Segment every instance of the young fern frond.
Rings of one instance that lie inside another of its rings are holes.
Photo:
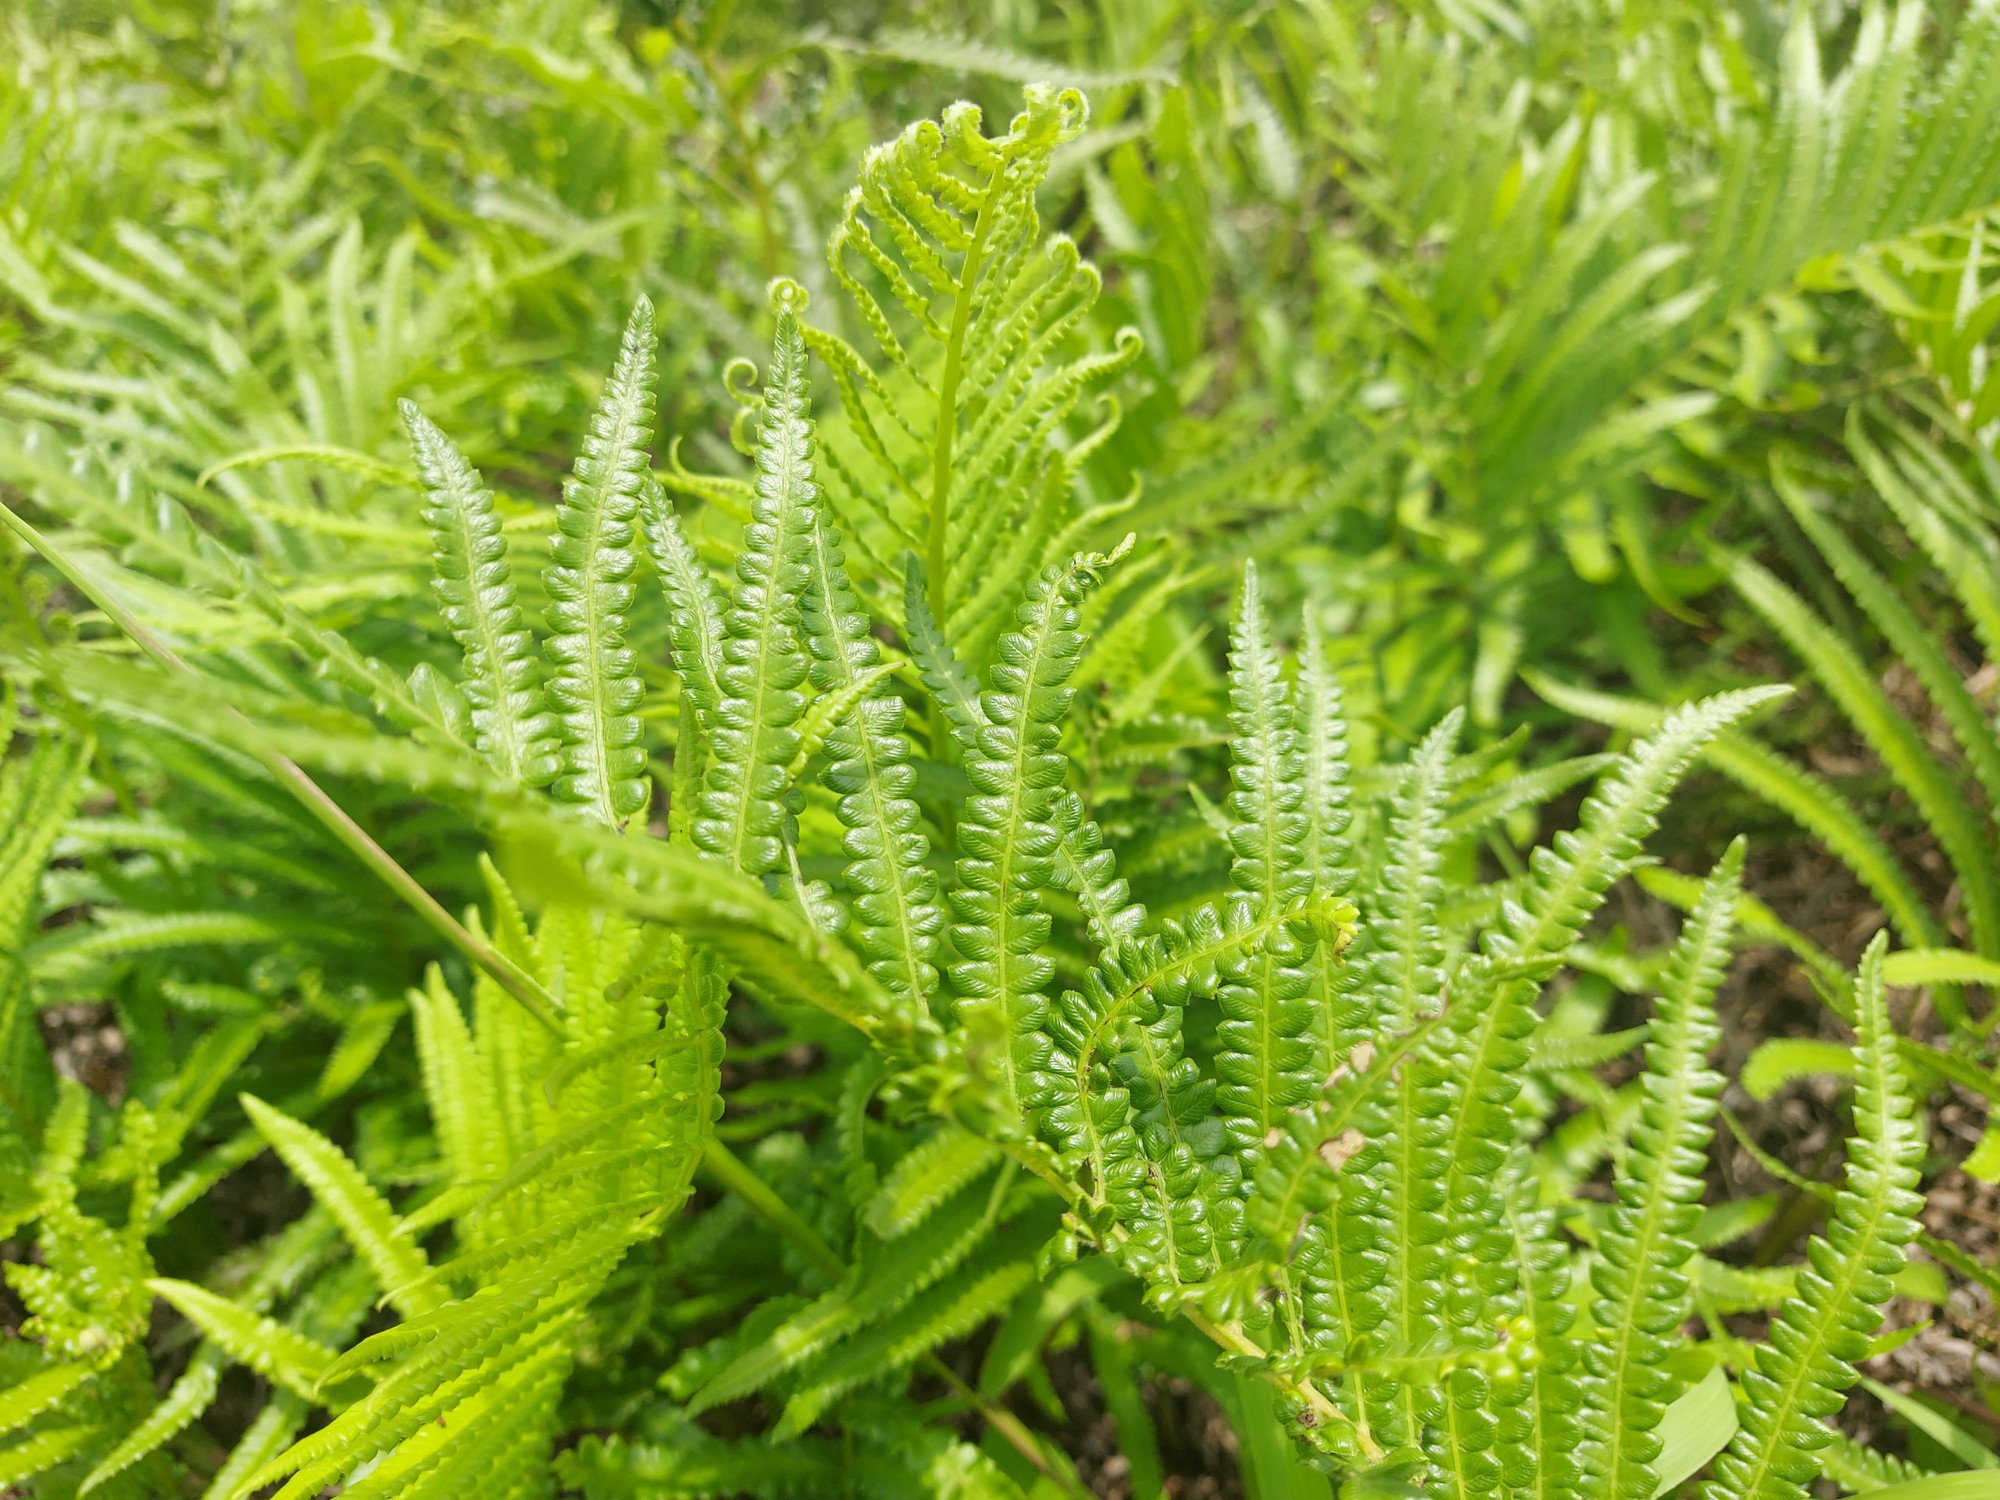
[[[807,553],[807,581],[801,619],[812,658],[809,675],[823,694],[862,691],[826,737],[825,783],[839,799],[835,810],[844,828],[843,848],[850,860],[843,873],[858,919],[855,942],[885,988],[906,1001],[922,1003],[936,986],[938,939],[943,923],[937,876],[927,863],[929,846],[912,793],[914,779],[902,698],[885,683],[863,687],[882,655],[849,582],[839,533],[823,513],[815,515]]]
[[[844,524],[879,556],[916,550],[926,561],[934,603],[962,640],[1007,604],[1011,580],[1046,564],[1079,454],[1065,450],[1060,433],[1083,393],[1138,357],[1138,336],[1126,329],[1111,353],[1063,359],[1061,350],[1097,302],[1101,279],[1065,236],[1043,239],[1035,198],[1057,146],[1081,133],[1088,112],[1080,93],[1037,85],[1004,137],[985,136],[977,107],[961,103],[870,152],[829,243],[828,259],[888,368],[880,374],[857,350],[830,333],[810,329],[807,339],[833,375],[846,417],[845,431],[828,453]],[[915,342],[905,342],[882,296],[914,325]]]
[[[783,865],[790,791],[784,775],[796,749],[808,660],[801,644],[800,602],[807,586],[818,495],[812,460],[814,440],[808,405],[800,293],[789,285],[774,298],[777,325],[757,449],[756,501],[737,569],[738,582],[724,619],[714,727],[708,734],[714,754],[693,832],[696,843],[715,858],[751,876],[769,875]]]
[[[634,538],[654,416],[656,351],[652,305],[642,297],[626,325],[617,360],[564,493],[545,582],[550,601],[551,634],[544,645],[553,667],[546,690],[556,716],[562,771],[553,784],[558,798],[587,807],[595,818],[616,829],[645,807],[648,798],[640,722],[635,712],[642,692],[633,651],[625,644],[626,616],[633,596]]]
[[[1759,1345],[1741,1381],[1748,1397],[1739,1429],[1702,1492],[1705,1500],[1802,1500],[1819,1470],[1816,1454],[1830,1439],[1822,1421],[1837,1412],[1891,1293],[1891,1277],[1905,1262],[1905,1246],[1918,1233],[1920,1139],[1913,1121],[1887,1009],[1882,968],[1887,943],[1879,935],[1865,954],[1854,994],[1857,1033],[1854,1108],[1856,1131],[1848,1146],[1847,1172],[1824,1237],[1812,1240],[1796,1293],[1775,1316],[1771,1342]]]
[[[1389,1320],[1402,1349],[1425,1350],[1443,1333],[1441,1289],[1447,1274],[1443,1144],[1448,1110],[1445,1080],[1426,1049],[1393,1073],[1390,1096],[1363,1115],[1360,1126],[1366,1145],[1347,1176],[1359,1184],[1342,1199],[1357,1211],[1351,1225],[1330,1227],[1342,1254],[1336,1266],[1356,1315],[1348,1337],[1359,1336]],[[1444,1006],[1444,939],[1436,920],[1445,840],[1442,829],[1449,760],[1463,720],[1455,711],[1427,735],[1405,770],[1391,808],[1386,858],[1378,888],[1366,894],[1358,989],[1365,1009],[1363,1027],[1377,1034],[1402,1035]],[[1413,1386],[1394,1393],[1409,1442],[1427,1414]],[[1380,1408],[1388,1393],[1381,1382],[1371,1391],[1365,1377],[1350,1384],[1349,1397],[1361,1414]],[[1386,1437],[1399,1435],[1385,1412],[1370,1421]],[[1365,1294],[1371,1285],[1387,1287],[1387,1296]]]
[[[1043,908],[1042,890],[1054,884],[1054,858],[1059,835],[1048,819],[1068,770],[1060,747],[1060,725],[1072,695],[1066,684],[1084,643],[1077,630],[1079,601],[1116,557],[1089,555],[1045,570],[1015,614],[1019,629],[1001,638],[988,689],[977,700],[985,723],[976,729],[964,766],[971,785],[959,822],[959,888],[951,893],[954,944],[963,957],[950,971],[968,1047],[993,1084],[999,1128],[1025,1121],[1026,1076],[1041,1066],[1048,999],[1041,993],[1054,968],[1043,952],[1052,921]]]
[[[424,515],[433,540],[433,587],[446,623],[463,651],[462,689],[469,700],[476,747],[504,776],[530,786],[546,784],[558,771],[554,723],[545,708],[539,664],[532,653],[533,640],[516,602],[508,543],[494,514],[492,494],[458,448],[409,401],[400,407],[429,503]]]
[[[1346,837],[1350,820],[1349,753],[1341,687],[1327,656],[1316,620],[1308,609],[1301,638],[1294,718],[1303,762],[1301,812],[1306,822],[1300,851],[1302,867],[1312,876],[1314,893],[1323,896],[1347,896],[1353,883],[1352,849]],[[1349,967],[1316,952],[1308,964],[1324,1071],[1333,1068],[1360,1037],[1355,1003],[1350,997],[1354,977]]]
[[[1724,1081],[1706,1062],[1720,1038],[1712,1003],[1728,959],[1745,845],[1738,839],[1707,880],[1669,964],[1647,1048],[1647,1069],[1639,1081],[1644,1095],[1612,1213],[1600,1234],[1592,1268],[1597,1336],[1586,1345],[1586,1364],[1595,1382],[1589,1472],[1613,1500],[1652,1500],[1659,1480],[1652,1466],[1660,1451],[1659,1427],[1671,1378],[1663,1366],[1688,1308],[1693,1225],[1699,1214],[1710,1125]]]
[[[649,480],[640,490],[641,524],[648,553],[670,601],[672,658],[692,717],[699,726],[711,729],[719,706],[725,632],[722,603],[714,581],[694,549],[662,488]]]
[[[1293,705],[1272,647],[1254,565],[1246,570],[1231,653],[1230,698],[1234,736],[1231,745],[1232,880],[1239,891],[1266,910],[1282,909],[1313,892],[1313,873],[1304,865],[1306,768],[1293,718]],[[1246,983],[1225,984],[1220,996],[1223,1018],[1217,1033],[1217,1100],[1235,1150],[1249,1168],[1259,1159],[1264,1139],[1292,1109],[1308,1102],[1327,1068],[1315,1045],[1306,969],[1310,955],[1275,937],[1250,964]]]

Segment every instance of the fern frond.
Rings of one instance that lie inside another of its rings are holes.
[[[90,1470],[76,1490],[80,1498],[117,1479],[194,1422],[209,1407],[218,1392],[227,1357],[218,1345],[203,1343],[159,1404]]]
[[[1347,837],[1350,819],[1349,752],[1341,686],[1326,653],[1317,622],[1309,609],[1305,618],[1299,654],[1298,693],[1294,714],[1303,766],[1301,811],[1306,823],[1301,849],[1301,866],[1312,876],[1314,893],[1324,896],[1347,896],[1353,884],[1352,853]],[[1359,1036],[1356,1006],[1350,998],[1356,975],[1317,952],[1310,965],[1323,1071],[1331,1069]]]
[[[1146,923],[1145,907],[1131,900],[1128,883],[1116,874],[1116,859],[1096,821],[1085,818],[1082,798],[1076,792],[1066,792],[1056,799],[1049,819],[1059,835],[1054,864],[1055,882],[1077,897],[1090,938],[1103,951],[1136,934]]]
[[[1703,756],[1716,769],[1788,815],[1799,826],[1826,844],[1882,904],[1904,942],[1931,947],[1942,939],[1933,918],[1880,836],[1853,806],[1822,779],[1796,765],[1757,740],[1737,731],[1726,731],[1711,741]],[[1651,704],[1563,684],[1530,669],[1522,674],[1539,695],[1568,713],[1641,733],[1655,727],[1666,711]]]
[[[689,1404],[694,1414],[760,1389],[800,1363],[903,1308],[964,1261],[991,1228],[1011,1173],[1004,1169],[990,1186],[983,1186],[983,1172],[927,1216],[920,1225],[888,1241],[865,1241],[861,1257],[844,1283],[791,1316],[768,1336],[743,1352],[713,1378]]]
[[[782,866],[787,808],[784,769],[794,757],[807,661],[799,640],[801,599],[805,591],[817,501],[812,462],[813,441],[797,295],[776,299],[777,327],[757,450],[757,495],[745,546],[737,562],[738,582],[724,624],[716,719],[709,737],[715,754],[692,833],[700,848],[750,876],[768,874]]]
[[[29,972],[22,959],[28,950],[37,894],[49,856],[83,789],[91,748],[48,735],[39,739],[27,756],[0,762],[0,823],[8,832],[0,842],[0,1225],[10,1225],[28,1206],[33,1146],[50,1105],[51,1081],[36,1022]],[[14,702],[11,688],[0,688],[0,718],[11,719]]]
[[[686,535],[662,488],[648,477],[639,494],[642,530],[651,561],[668,597],[671,611],[673,660],[687,700],[704,729],[711,731],[720,701],[724,634],[723,607],[714,582]]]
[[[350,1349],[322,1372],[321,1385],[393,1360],[371,1391],[251,1476],[249,1488],[286,1479],[278,1494],[292,1500],[312,1494],[368,1455],[391,1452],[417,1437],[415,1450],[398,1456],[408,1464],[430,1460],[440,1442],[449,1454],[451,1418],[462,1406],[473,1416],[489,1401],[506,1398],[508,1387],[494,1388],[485,1377],[490,1370],[538,1364],[541,1358],[568,1359],[580,1305],[595,1292],[634,1236],[631,1224],[619,1221],[464,1301],[442,1305]],[[547,1443],[547,1423],[531,1425],[536,1445]]]
[[[1511,1125],[1504,1112],[1519,1089],[1517,1070],[1525,1058],[1523,1039],[1533,1019],[1525,1004],[1534,987],[1557,967],[1562,953],[1613,883],[1628,871],[1673,786],[1710,741],[1736,719],[1790,691],[1775,686],[1724,693],[1672,711],[1653,734],[1633,748],[1581,808],[1578,832],[1563,832],[1531,858],[1531,879],[1518,905],[1504,908],[1500,927],[1488,935],[1482,957],[1468,970],[1455,1030],[1461,1038],[1465,1108],[1457,1116],[1450,1144],[1453,1185],[1477,1196],[1501,1166]]]
[[[337,1357],[336,1351],[270,1318],[251,1312],[233,1301],[186,1282],[157,1277],[147,1282],[151,1290],[184,1316],[230,1358],[306,1400],[317,1400],[319,1381]]]
[[[853,347],[829,333],[809,332],[812,349],[833,370],[849,432],[831,471],[842,477],[844,518],[884,538],[883,553],[892,557],[920,538],[937,610],[961,633],[972,630],[959,602],[978,591],[1004,609],[1005,579],[1041,566],[1050,533],[1044,515],[1069,486],[1061,431],[1083,393],[1138,357],[1138,338],[1127,329],[1111,353],[1063,360],[1059,351],[1096,302],[1102,281],[1065,237],[1043,237],[1034,199],[1056,147],[1081,131],[1087,111],[1080,93],[1033,85],[1006,136],[986,137],[975,106],[955,104],[940,122],[924,121],[869,154],[829,243],[828,262],[892,373],[886,380]],[[918,342],[905,342],[881,296],[899,307]],[[1001,541],[1015,544],[1003,563]]]
[[[1113,1205],[1129,1229],[1143,1217],[1144,1200],[1130,1197],[1138,1187],[1140,1141],[1133,1127],[1130,1089],[1112,1069],[1119,1042],[1134,1025],[1158,1027],[1169,1017],[1175,1025],[1190,999],[1214,994],[1225,974],[1238,973],[1279,928],[1310,920],[1298,910],[1259,913],[1240,901],[1219,912],[1209,905],[1197,909],[1184,925],[1164,921],[1157,932],[1141,934],[1111,948],[1086,975],[1083,991],[1066,991],[1049,1011],[1048,1032],[1052,1045],[1045,1064],[1031,1079],[1040,1131],[1057,1149],[1065,1165],[1081,1172],[1084,1191],[1092,1203]],[[1335,928],[1326,941],[1343,946],[1352,930]],[[1336,924],[1351,914],[1334,913]]]
[[[804,1432],[840,1397],[854,1388],[905,1372],[914,1361],[949,1339],[967,1334],[998,1312],[1033,1279],[1033,1238],[1018,1234],[998,1238],[989,1251],[929,1287],[923,1296],[841,1345],[800,1373],[801,1389],[789,1399],[772,1436],[780,1442]]]
[[[1806,663],[1875,751],[1933,829],[1966,893],[1967,918],[1981,952],[2000,952],[2000,882],[1977,819],[1954,784],[1901,713],[1896,710],[1857,653],[1787,586],[1750,558],[1737,558],[1729,575],[1734,586]]]
[[[1771,1342],[1759,1346],[1741,1381],[1749,1400],[1742,1413],[1742,1424],[1702,1492],[1705,1500],[1802,1500],[1818,1471],[1817,1452],[1828,1443],[1823,1420],[1837,1411],[1891,1292],[1890,1278],[1905,1262],[1904,1246],[1917,1235],[1919,1160],[1922,1149],[1898,1061],[1880,970],[1887,943],[1879,934],[1864,957],[1855,989],[1857,1057],[1854,1103],[1856,1133],[1849,1143],[1847,1175],[1824,1236],[1811,1241],[1795,1294],[1773,1319]]]
[[[1520,904],[1504,906],[1498,927],[1486,935],[1484,952],[1463,969],[1447,1038],[1439,1047],[1441,1112],[1450,1120],[1441,1140],[1444,1208],[1462,1251],[1462,1269],[1485,1303],[1506,1306],[1520,1301],[1515,1265],[1503,1219],[1506,1163],[1516,1134],[1512,1112],[1527,1057],[1526,1039],[1536,1020],[1530,1000],[1614,881],[1628,871],[1670,791],[1710,740],[1736,719],[1787,690],[1753,689],[1724,694],[1673,712],[1651,738],[1635,747],[1579,812],[1579,832],[1559,834],[1549,847],[1536,850]],[[1487,1483],[1529,1481],[1535,1457],[1524,1445],[1529,1419],[1524,1388],[1496,1383],[1480,1365],[1457,1369],[1448,1398],[1431,1406],[1437,1439],[1433,1461],[1471,1496]],[[1468,1308],[1447,1303],[1448,1322],[1462,1324]]]
[[[950,969],[968,1049],[996,1090],[994,1106],[1001,1129],[1025,1120],[1026,1078],[1043,1064],[1047,1000],[1041,993],[1054,969],[1043,950],[1051,927],[1041,893],[1054,883],[1054,857],[1059,836],[1048,820],[1068,767],[1060,747],[1060,726],[1072,694],[1066,684],[1082,649],[1078,605],[1112,559],[1091,555],[1048,569],[1031,586],[1016,616],[1019,629],[1003,637],[990,676],[992,687],[978,699],[985,723],[977,729],[964,766],[971,788],[959,824],[959,888],[951,893],[954,944],[964,958]]]
[[[432,1310],[437,1304],[436,1294],[428,1289],[404,1291],[424,1277],[429,1267],[420,1247],[396,1233],[394,1216],[375,1189],[341,1150],[316,1131],[253,1096],[244,1093],[239,1100],[258,1131],[340,1225],[358,1255],[368,1264],[391,1301],[408,1317]]]
[[[1774,460],[1773,483],[1787,509],[1899,656],[1917,676],[1928,696],[1948,725],[1959,750],[1985,796],[1989,808],[2000,807],[2000,744],[1961,676],[1911,608],[1836,527],[1820,513],[1798,480],[1781,461]]]
[[[532,654],[533,640],[516,602],[508,544],[494,513],[492,494],[455,445],[408,400],[399,404],[429,501],[425,516],[433,544],[433,585],[445,620],[464,653],[463,690],[470,703],[476,747],[507,777],[535,787],[552,779],[557,769],[554,723],[545,708],[539,666]]]
[[[1904,530],[1915,540],[1961,603],[1988,660],[2000,660],[2000,545],[1988,529],[1962,514],[1957,516],[1933,498],[1964,484],[1950,463],[1941,461],[1934,447],[1903,423],[1891,424],[1888,444],[1879,444],[1869,431],[1859,404],[1850,410],[1846,433],[1847,448]]]
[[[905,558],[904,591],[905,637],[911,656],[916,662],[923,680],[944,715],[952,737],[968,751],[976,748],[977,732],[986,722],[975,678],[958,659],[936,618],[930,600],[927,569],[913,552]],[[942,746],[933,746],[934,754],[942,750]]]
[[[1874,1451],[1830,1427],[1827,1432],[1829,1442],[1817,1453],[1821,1473],[1847,1489],[1860,1493],[1916,1482],[1931,1477],[1930,1472],[1904,1459]]]
[[[886,684],[878,685],[881,651],[849,583],[840,536],[824,514],[815,517],[809,545],[802,621],[813,660],[808,672],[823,694],[860,693],[826,736],[825,784],[837,795],[836,813],[845,829],[843,848],[851,860],[843,873],[859,920],[854,939],[876,977],[893,993],[910,1002],[926,999],[935,985],[938,936],[943,924],[936,874],[927,865],[929,846],[912,793],[914,779],[902,698]]]
[[[877,1238],[890,1241],[913,1229],[939,1204],[995,1165],[1000,1150],[980,1137],[952,1126],[944,1126],[900,1157],[866,1206],[864,1221]]]
[[[1293,706],[1271,644],[1253,564],[1246,570],[1231,652],[1230,695],[1232,725],[1230,814],[1231,876],[1237,889],[1270,910],[1281,908],[1311,893],[1314,875],[1304,864],[1306,768],[1293,720]],[[1217,1100],[1234,1148],[1247,1167],[1255,1167],[1266,1137],[1290,1110],[1308,1102],[1326,1068],[1315,1044],[1307,964],[1311,954],[1274,940],[1251,963],[1247,983],[1225,985],[1219,997],[1224,1018],[1217,1029]]]
[[[1522,1164],[1508,1174],[1513,1187],[1502,1209],[1514,1248],[1517,1279],[1525,1294],[1525,1327],[1510,1328],[1506,1354],[1529,1389],[1524,1405],[1530,1425],[1527,1441],[1537,1460],[1532,1481],[1515,1489],[1521,1500],[1578,1500],[1598,1492],[1587,1485],[1585,1420],[1586,1384],[1579,1341],[1571,1333],[1576,1314],[1570,1298],[1571,1262],[1554,1230],[1554,1214],[1533,1204],[1538,1188],[1534,1173]]]
[[[562,769],[554,784],[557,797],[587,807],[602,823],[620,828],[648,799],[637,709],[642,691],[632,650],[625,644],[626,612],[631,604],[638,497],[648,469],[646,448],[652,434],[656,354],[652,305],[642,297],[627,322],[616,363],[570,479],[566,480],[545,581],[550,601],[550,635],[544,647],[554,667],[546,690],[556,715]]]
[[[1664,977],[1641,1086],[1645,1093],[1611,1214],[1599,1235],[1591,1276],[1598,1298],[1593,1314],[1602,1341],[1587,1345],[1587,1364],[1595,1380],[1592,1421],[1597,1430],[1588,1461],[1592,1479],[1618,1500],[1651,1500],[1659,1480],[1652,1466],[1661,1449],[1657,1432],[1670,1388],[1664,1364],[1688,1308],[1693,1228],[1704,1186],[1700,1176],[1723,1079],[1706,1064],[1721,1035],[1713,1015],[1713,998],[1728,958],[1745,845],[1738,839],[1708,879]]]

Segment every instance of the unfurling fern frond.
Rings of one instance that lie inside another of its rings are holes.
[[[539,665],[531,653],[533,641],[516,602],[507,540],[494,513],[492,495],[462,452],[407,400],[400,407],[430,504],[424,515],[433,539],[433,586],[446,622],[464,653],[463,691],[470,704],[476,748],[504,775],[532,787],[553,779],[558,769],[553,721],[545,710]]]
[[[1882,973],[1886,943],[1879,935],[1865,955],[1855,991],[1857,1049],[1854,1106],[1856,1133],[1849,1143],[1847,1174],[1824,1237],[1812,1240],[1795,1296],[1785,1302],[1774,1321],[1771,1341],[1756,1348],[1754,1368],[1741,1381],[1748,1396],[1740,1428],[1703,1491],[1705,1500],[1802,1500],[1819,1470],[1816,1454],[1830,1439],[1823,1422],[1838,1410],[1891,1293],[1891,1278],[1905,1261],[1904,1246],[1917,1235],[1918,1163],[1922,1152],[1888,1017]]]
[[[1065,348],[1097,301],[1101,279],[1065,236],[1043,237],[1035,199],[1056,148],[1081,132],[1088,112],[1080,93],[1032,85],[1007,135],[987,137],[977,108],[963,102],[869,153],[829,244],[829,262],[888,367],[881,373],[853,347],[831,333],[811,329],[807,338],[834,378],[846,420],[839,437],[829,434],[829,476],[845,530],[879,558],[914,550],[926,560],[933,602],[959,639],[984,640],[1012,597],[1013,580],[1043,568],[1069,515],[1071,479],[1089,445],[1064,443],[1063,428],[1084,393],[1138,356],[1137,334],[1121,332],[1114,352],[1065,357]]]
[[[626,615],[632,600],[633,545],[654,417],[655,339],[652,305],[642,297],[627,324],[616,363],[570,479],[566,481],[546,580],[552,632],[545,646],[554,668],[546,689],[556,714],[562,771],[554,783],[558,798],[585,806],[604,823],[620,828],[648,799],[637,709],[641,693],[634,654],[625,643]]]
[[[1713,997],[1728,957],[1745,847],[1739,839],[1708,879],[1670,963],[1648,1046],[1643,1099],[1613,1211],[1598,1240],[1599,1257],[1592,1266],[1597,1337],[1586,1346],[1588,1367],[1596,1382],[1591,1420],[1598,1430],[1587,1463],[1594,1482],[1617,1500],[1652,1500],[1659,1479],[1652,1466],[1662,1446],[1657,1431],[1671,1386],[1664,1364],[1676,1330],[1687,1316],[1693,1224],[1699,1213],[1703,1184],[1700,1176],[1723,1079],[1706,1065],[1720,1034],[1713,1016]]]

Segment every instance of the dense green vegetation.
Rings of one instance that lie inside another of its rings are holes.
[[[1498,0],[868,7],[21,2],[0,19],[0,1489],[38,1496],[1068,1495],[1621,1499],[2000,1495],[1991,1244],[1937,1207],[2000,1177],[2000,1010],[2000,376],[2000,7]],[[1969,1373],[1927,1383],[1877,1362],[1971,1309]],[[1790,1010],[1728,978],[1743,948],[1784,955]]]

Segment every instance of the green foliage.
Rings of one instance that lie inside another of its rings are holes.
[[[1889,1276],[1903,1263],[1904,1247],[1916,1234],[1918,1140],[1889,1033],[1881,974],[1884,944],[1878,939],[1864,960],[1855,992],[1860,1033],[1855,1097],[1857,1132],[1851,1143],[1846,1187],[1836,1201],[1825,1239],[1813,1241],[1798,1293],[1779,1310],[1772,1343],[1761,1348],[1743,1383],[1751,1395],[1741,1427],[1706,1494],[1755,1496],[1803,1495],[1816,1467],[1812,1454],[1828,1440],[1818,1421],[1837,1409],[1842,1388],[1852,1379],[1851,1362],[1862,1354],[1889,1292]]]
[[[1166,1493],[1172,1438],[1145,1387],[1169,1375],[1218,1402],[1253,1495],[1623,1496],[1755,1495],[1930,1481],[1829,1427],[1880,1318],[1920,1203],[1913,1082],[2000,1096],[1976,996],[2000,963],[1999,772],[1977,659],[2000,650],[1989,378],[1996,10],[1515,6],[1373,8],[1019,10],[855,37],[789,8],[434,7],[141,8],[107,26],[43,6],[0,22],[23,62],[0,88],[0,679],[0,1192],[20,1327],[0,1344],[0,1483],[37,1495],[1035,1495],[1085,1492],[1053,1377],[1086,1352],[1138,1494]],[[1743,1070],[1753,1096],[1808,1071],[1853,1079],[1849,1178],[1800,1267],[1723,1248],[1769,1201],[1708,1202],[1720,984],[1737,938],[1786,943],[1860,1041],[1777,1039]],[[1904,948],[1872,947],[1858,978],[1747,893],[1741,843],[1699,884],[1644,851],[1664,817],[1678,857],[1744,810],[1683,779],[1704,760],[1826,844],[1880,901]],[[57,1076],[36,1022],[62,1005],[115,1032],[129,1064],[101,1096]],[[1690,910],[1670,951],[1628,952],[1613,890],[1631,874]],[[1845,724],[1882,765],[1843,784],[1786,752]],[[1896,1037],[1883,985],[1931,986],[1951,1038]],[[1832,701],[1768,718],[1770,661],[1796,658]],[[1515,677],[1618,735],[1603,748],[1511,691]],[[762,384],[740,362],[767,308],[776,327]],[[942,68],[981,100],[936,109]],[[1914,723],[1896,660],[1937,713]]]

